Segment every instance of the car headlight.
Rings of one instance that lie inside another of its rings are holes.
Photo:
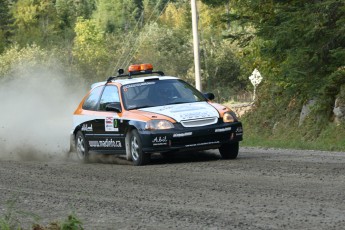
[[[223,116],[223,122],[227,123],[232,122],[238,121],[237,120],[237,119],[236,115],[232,112],[225,112]]]
[[[151,120],[146,123],[145,129],[150,130],[161,130],[174,128],[174,126],[170,121],[164,120]]]

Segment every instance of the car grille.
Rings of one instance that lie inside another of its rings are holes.
[[[209,125],[217,123],[218,119],[217,117],[213,117],[209,118],[197,119],[191,120],[187,120],[181,121],[181,124],[185,127],[197,127]]]

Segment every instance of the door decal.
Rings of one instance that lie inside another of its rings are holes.
[[[109,132],[118,132],[118,124],[117,119],[114,119],[114,117],[106,117],[105,120],[105,131],[107,132],[111,131]]]

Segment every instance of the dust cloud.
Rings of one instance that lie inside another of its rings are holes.
[[[71,76],[64,76],[63,71],[53,70],[46,67],[42,67],[34,69],[32,67],[23,73],[22,69],[17,71],[13,70],[11,78],[6,78],[0,81],[0,159],[29,160],[39,160],[46,161],[60,159],[65,159],[70,147],[69,137],[72,127],[72,114],[80,101],[86,92],[87,87],[82,80],[76,80]]]

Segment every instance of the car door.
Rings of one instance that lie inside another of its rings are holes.
[[[125,148],[124,136],[123,131],[120,127],[120,112],[111,111],[107,111],[106,106],[111,103],[120,103],[119,91],[116,85],[105,85],[104,89],[100,98],[98,106],[97,115],[98,119],[95,120],[93,126],[93,134],[92,141],[88,144],[90,144],[90,150],[115,153],[118,152],[122,152]]]

